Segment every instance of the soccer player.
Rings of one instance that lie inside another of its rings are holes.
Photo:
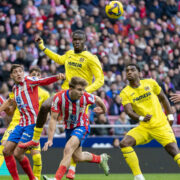
[[[174,159],[180,167],[180,152],[178,148],[174,134],[170,125],[171,125],[174,119],[171,107],[167,98],[161,88],[155,80],[151,79],[147,79],[141,80],[139,75],[140,71],[139,67],[135,64],[128,64],[126,67],[126,73],[129,84],[121,91],[120,96],[122,100],[122,103],[126,113],[133,119],[139,122],[139,126],[136,127],[129,131],[120,143],[121,150],[125,159],[127,163],[131,169],[135,180],[144,180],[144,176],[142,174],[139,164],[137,156],[132,146],[140,145],[141,144],[145,144],[149,142],[153,139],[156,139]],[[167,114],[167,117],[163,111],[162,106]]]
[[[64,74],[59,74],[55,76],[44,78],[39,79],[34,77],[33,78],[28,76],[24,77],[24,70],[23,66],[17,64],[13,64],[10,73],[10,77],[14,80],[15,84],[13,88],[14,100],[10,99],[4,104],[12,105],[14,110],[17,106],[20,112],[20,118],[19,125],[17,125],[10,135],[5,145],[3,152],[7,167],[11,175],[14,180],[19,180],[18,171],[17,172],[16,162],[14,156],[16,157],[23,169],[28,176],[30,180],[38,179],[34,175],[31,168],[29,161],[25,154],[26,149],[23,149],[17,146],[18,143],[26,142],[32,139],[34,129],[39,109],[38,92],[38,86],[48,85],[59,80],[60,79],[64,79]]]
[[[65,126],[66,138],[67,142],[64,149],[63,158],[60,164],[55,176],[55,180],[61,180],[66,172],[66,171],[70,164],[72,156],[75,162],[87,162],[98,163],[104,170],[104,172],[107,176],[109,173],[109,169],[108,162],[109,156],[106,154],[97,155],[87,152],[82,152],[82,145],[85,140],[90,132],[90,127],[88,118],[86,114],[86,109],[88,105],[96,104],[98,106],[94,110],[94,112],[101,114],[107,111],[105,106],[103,102],[99,97],[85,92],[85,88],[87,85],[87,81],[79,77],[73,77],[69,83],[69,90],[63,90],[57,93],[54,97],[51,110],[51,119],[49,123],[48,140],[45,144],[43,150],[47,150],[53,143],[53,137],[55,130],[58,116],[62,117],[63,122],[64,120]],[[45,180],[52,179],[45,176],[43,176]]]
[[[1,141],[0,152],[0,168],[4,160],[3,151],[5,144],[6,143],[8,138],[10,134],[13,130],[19,123],[20,117],[20,113],[18,109],[17,107],[13,115],[12,120],[9,126],[5,132],[3,137]],[[36,177],[40,180],[41,173],[42,167],[41,155],[40,150],[40,144],[39,146],[34,148],[30,151],[26,151],[26,153],[31,153],[33,161],[33,172],[35,176]],[[42,104],[42,103],[50,97],[49,92],[45,90],[40,87],[38,87],[39,104],[39,108]],[[34,77],[42,78],[41,77],[41,72],[40,68],[36,67],[34,67],[30,69],[30,73],[29,76]],[[14,99],[14,94],[12,93],[10,93],[10,98],[13,99]],[[1,99],[0,97],[0,101],[1,103]],[[8,112],[7,113],[8,115]]]
[[[72,41],[74,48],[74,50],[70,50],[65,53],[65,54],[61,56],[49,50],[49,49],[45,47],[42,39],[41,38],[37,38],[36,42],[37,41],[39,45],[39,47],[50,59],[54,60],[57,64],[64,65],[65,67],[65,71],[66,79],[63,84],[62,87],[64,90],[69,88],[69,81],[70,81],[72,77],[76,76],[81,77],[87,81],[88,82],[88,86],[86,87],[86,91],[90,93],[94,92],[95,91],[101,87],[104,83],[104,75],[102,70],[101,65],[97,57],[85,50],[85,46],[86,38],[85,33],[82,31],[78,30],[73,33],[72,37]],[[40,136],[43,129],[43,126],[46,121],[48,112],[50,112],[51,105],[52,103],[53,97],[52,97],[42,104],[42,105],[37,118],[37,122],[36,126],[34,130],[33,140],[25,144],[21,144],[20,147],[25,148],[31,146],[37,146],[39,143]],[[76,164],[74,164],[72,159],[72,165],[70,168],[70,170],[67,175],[67,178],[74,179],[75,174],[75,170]],[[94,81],[93,83],[93,79],[94,77]]]

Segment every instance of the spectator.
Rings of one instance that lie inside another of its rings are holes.
[[[115,125],[130,125],[130,123],[125,112],[123,111],[122,111],[118,119],[118,120],[115,121]],[[114,128],[114,133],[115,135],[119,135],[123,136],[131,129],[128,127],[116,127],[118,128]]]
[[[104,136],[105,135],[110,135],[110,128],[93,128],[92,130],[92,134],[99,136],[99,135],[103,136],[102,135]],[[95,124],[104,125],[108,125],[109,123],[107,118],[104,114],[100,114],[100,116],[99,114],[95,121]]]

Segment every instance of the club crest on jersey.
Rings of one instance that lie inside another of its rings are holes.
[[[79,60],[80,62],[84,62],[84,58],[80,58]]]
[[[147,86],[144,88],[146,91],[150,90],[149,86]]]

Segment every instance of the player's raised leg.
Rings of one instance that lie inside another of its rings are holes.
[[[144,178],[141,171],[139,164],[139,161],[137,156],[133,148],[131,147],[136,145],[136,142],[134,138],[130,136],[126,135],[120,143],[121,150],[125,159],[126,162],[132,171],[132,172],[134,176],[134,180],[144,180]]]

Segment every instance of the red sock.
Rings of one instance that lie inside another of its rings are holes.
[[[56,172],[55,178],[58,180],[61,180],[64,175],[65,174],[67,169],[66,166],[61,165]]]
[[[100,163],[101,159],[100,155],[96,155],[92,153],[93,159],[90,161],[88,162],[95,163]]]
[[[9,156],[3,158],[5,158],[6,165],[13,179],[14,180],[20,180],[18,174],[16,163],[16,161],[13,155]]]
[[[24,158],[20,163],[20,164],[22,167],[24,171],[28,176],[30,180],[34,180],[35,178],[34,174],[33,173],[29,160],[25,155]]]

